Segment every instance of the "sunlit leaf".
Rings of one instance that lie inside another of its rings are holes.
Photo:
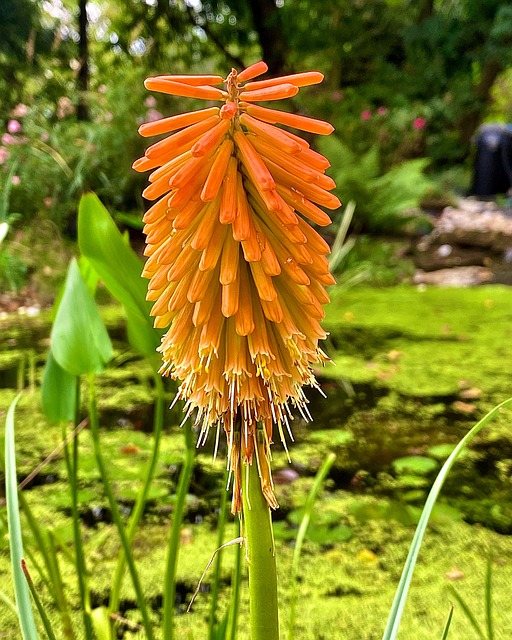
[[[80,273],[76,260],[72,259],[69,267],[62,299],[57,312],[51,335],[51,349],[57,363],[67,372],[72,375],[79,375],[87,373],[99,373],[112,356],[112,346],[108,334],[100,317],[95,303]]]
[[[77,378],[63,369],[58,363],[57,363],[50,350],[44,372],[41,393],[43,410],[49,422],[54,424],[71,421],[75,417],[76,402]]]
[[[160,333],[153,328],[149,313],[151,306],[145,299],[147,287],[145,281],[141,278],[142,262],[125,241],[110,215],[95,194],[89,193],[82,197],[79,208],[78,225],[78,235],[80,250],[87,258],[112,295],[124,306],[129,319],[129,335],[132,346],[145,355],[153,354],[160,341]]]

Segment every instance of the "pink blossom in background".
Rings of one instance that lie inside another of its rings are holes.
[[[380,117],[381,116],[387,115],[388,111],[388,108],[384,106],[380,106],[379,108],[378,106],[377,113]]]
[[[113,114],[110,112],[106,112],[104,116],[104,120],[107,122],[111,122],[113,118]]]
[[[20,103],[13,109],[12,114],[12,116],[16,118],[22,118],[26,116],[30,110],[28,106],[22,103]]]
[[[53,199],[50,197],[45,197],[43,201],[45,207],[50,208],[53,203]]]
[[[1,141],[3,145],[11,145],[17,143],[16,138],[10,134],[5,132],[2,136]]]
[[[154,122],[164,117],[162,113],[155,109],[149,109],[146,114],[147,121],[150,122]]]
[[[426,125],[427,124],[427,120],[425,118],[419,117],[413,121],[413,127],[415,130],[419,130],[423,129]]]
[[[4,147],[0,147],[0,165],[2,164],[9,158],[10,154],[8,150]]]
[[[343,99],[343,95],[342,91],[338,90],[337,90],[331,93],[331,99],[335,102],[339,102]]]
[[[147,108],[155,108],[157,104],[156,98],[155,97],[150,95],[145,99],[144,104]]]
[[[21,180],[19,176],[17,175],[13,175],[11,181],[14,186],[18,186],[21,182]]]
[[[10,134],[15,134],[20,132],[22,128],[22,127],[19,121],[15,120],[9,120],[7,125],[7,129]]]
[[[367,109],[362,111],[360,116],[361,120],[366,121],[370,120],[372,117],[372,112],[369,110]]]
[[[57,118],[62,119],[67,116],[73,114],[75,109],[73,104],[69,97],[65,96],[58,97],[57,106]]]
[[[50,138],[49,133],[45,131],[46,132],[42,132],[40,136],[40,140],[44,142],[48,142],[49,138]]]
[[[107,86],[104,84],[103,84],[98,87],[98,92],[101,94],[105,94],[107,91]]]

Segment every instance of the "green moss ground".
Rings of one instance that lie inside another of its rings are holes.
[[[293,430],[297,441],[290,446],[297,482],[276,486],[281,507],[276,516],[282,631],[287,629],[289,578],[296,525],[314,474],[331,449],[338,457],[318,504],[303,554],[295,639],[344,638],[351,640],[380,638],[413,531],[412,523],[437,470],[452,445],[490,408],[512,394],[512,290],[501,287],[420,290],[406,286],[389,289],[334,290],[325,325],[331,334],[326,347],[336,364],[319,372],[328,401],[309,393],[315,423],[308,425],[297,419]],[[512,508],[511,503],[512,437],[510,412],[504,412],[478,439],[451,474],[421,553],[400,638],[424,640],[440,637],[452,598],[448,588],[454,584],[473,609],[483,626],[485,570],[489,549],[494,555],[494,592],[497,639],[512,637],[512,617],[507,606],[512,575]],[[129,510],[151,449],[152,389],[151,370],[125,347],[121,313],[112,307],[103,314],[115,343],[115,364],[99,378],[98,391],[103,447],[121,506]],[[47,424],[39,410],[38,390],[49,331],[49,316],[0,320],[3,341],[0,368],[6,382],[0,390],[0,417],[4,416],[20,379],[36,388],[23,397],[16,414],[18,467],[21,479],[61,441],[61,431]],[[136,553],[148,598],[157,607],[161,593],[162,567],[184,439],[175,426],[180,415],[168,411],[161,457],[144,522],[136,541]],[[199,455],[189,498],[178,576],[180,592],[189,598],[215,546],[216,513],[223,477],[223,455],[213,467],[208,449]],[[94,597],[100,605],[107,596],[118,546],[94,463],[88,432],[81,434],[80,505]],[[51,462],[26,496],[39,522],[53,529],[68,549],[72,539],[63,459]],[[177,616],[177,638],[205,639],[209,595],[202,592],[192,614]],[[6,532],[0,523],[0,589],[12,596]],[[399,473],[395,461],[406,456],[429,458],[431,470]],[[224,552],[220,614],[225,610],[234,550]],[[13,615],[0,604],[1,637],[19,638]],[[477,637],[458,608],[451,633],[455,639]],[[72,601],[77,602],[73,567],[61,553],[62,572]],[[244,582],[239,639],[247,640],[247,590]],[[276,443],[273,469],[288,468],[285,452]],[[124,595],[127,617],[133,618],[131,585],[126,579]],[[455,582],[445,576],[455,566],[463,575]],[[26,546],[33,550],[33,540],[27,535]],[[37,368],[30,374],[30,361]]]

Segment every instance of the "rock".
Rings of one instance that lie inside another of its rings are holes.
[[[463,287],[479,285],[492,281],[493,277],[492,271],[488,268],[476,266],[464,266],[445,269],[440,269],[436,271],[425,272],[421,270],[417,271],[413,278],[413,284],[424,284],[440,286]]]
[[[476,411],[477,407],[469,403],[460,400],[453,402],[452,407],[454,410],[465,415],[472,415]]]
[[[480,398],[482,394],[482,390],[478,388],[474,387],[471,388],[460,390],[459,396],[461,399],[466,400],[475,400]]]
[[[485,270],[461,272],[463,281],[460,285],[455,281],[454,286],[467,286],[491,281],[506,284],[512,284],[512,236],[512,211],[503,211],[494,202],[482,201],[471,198],[461,198],[452,206],[445,207],[439,217],[434,219],[434,228],[428,236],[424,236],[416,245],[414,255],[415,262],[418,268],[427,272],[460,267],[488,267],[495,276],[490,278]],[[438,275],[433,283],[420,272],[415,282],[448,285],[443,274]]]
[[[455,581],[463,579],[465,576],[464,572],[459,569],[456,567],[452,567],[445,575],[445,576],[448,580]]]

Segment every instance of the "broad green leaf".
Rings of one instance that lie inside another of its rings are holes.
[[[95,194],[89,193],[82,197],[79,208],[78,225],[78,236],[80,249],[90,262],[110,292],[124,307],[129,316],[132,327],[131,335],[133,339],[135,326],[138,338],[134,347],[145,355],[152,354],[160,342],[160,332],[154,329],[149,314],[151,304],[146,301],[146,282],[141,278],[142,262],[132,249],[128,246],[110,215]]]
[[[158,369],[161,363],[161,355],[155,350],[160,343],[160,335],[156,330],[151,327],[151,319],[142,319],[138,313],[134,313],[130,310],[125,308],[127,320],[127,335],[129,344],[142,355],[154,360],[153,368]]]
[[[15,451],[14,418],[15,407],[20,397],[18,395],[9,408],[6,419],[5,434],[5,473],[7,510],[11,558],[18,616],[20,624],[23,640],[38,640],[38,636],[30,600],[30,592],[22,568],[22,561],[24,556],[19,509]]]
[[[100,279],[98,274],[93,267],[90,261],[83,255],[81,255],[78,260],[78,264],[80,271],[82,277],[88,289],[93,297],[95,296],[98,283]]]
[[[9,224],[6,222],[0,222],[0,244],[2,243],[6,236],[8,232],[9,228]]]
[[[81,276],[76,260],[72,259],[69,267],[62,299],[59,306],[51,334],[51,349],[57,363],[68,373],[75,376],[90,373],[99,373],[112,356],[112,346],[107,332],[99,315],[95,302]]]
[[[58,364],[50,351],[44,371],[41,393],[43,410],[49,422],[53,424],[56,424],[73,420],[75,415],[76,407],[77,377],[68,373]]]

